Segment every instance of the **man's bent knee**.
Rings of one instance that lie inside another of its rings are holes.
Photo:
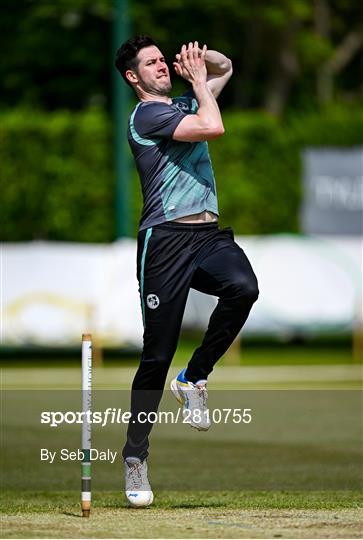
[[[252,304],[258,299],[259,293],[258,285],[256,279],[246,280],[244,279],[234,283],[232,287],[233,292],[233,296],[236,301],[246,302],[247,301]]]
[[[257,281],[256,282],[256,283],[251,284],[246,288],[244,293],[245,297],[248,297],[251,302],[252,303],[256,302],[258,298],[259,294],[259,291]]]

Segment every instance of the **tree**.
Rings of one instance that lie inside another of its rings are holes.
[[[171,63],[176,52],[183,43],[196,39],[226,53],[234,62],[234,75],[221,96],[221,107],[263,108],[277,116],[296,109],[310,109],[332,100],[347,100],[360,103],[362,99],[363,64],[362,39],[362,9],[360,0],[256,0],[252,3],[238,0],[211,0],[200,2],[192,0],[129,0],[133,33],[147,33],[155,38]],[[0,101],[2,107],[26,104],[49,110],[58,108],[83,109],[95,104],[111,109],[111,75],[114,53],[111,48],[111,26],[113,15],[113,0],[2,0],[0,26],[2,58],[0,74],[3,85]],[[182,81],[174,78],[175,90],[179,93],[184,87]]]

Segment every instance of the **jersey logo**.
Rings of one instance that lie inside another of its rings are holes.
[[[184,112],[189,112],[189,107],[187,103],[181,102],[177,102],[176,105],[178,109]]]
[[[153,294],[149,294],[146,299],[148,307],[151,309],[155,309],[159,306],[160,302],[160,301],[157,295]]]

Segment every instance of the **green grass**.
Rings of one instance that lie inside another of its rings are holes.
[[[219,360],[218,365],[264,366],[285,365],[325,365],[354,364],[350,342],[345,340],[332,343],[317,342],[294,344],[283,344],[274,342],[258,343],[251,341],[242,342],[240,347],[234,346]],[[4,368],[14,366],[23,367],[32,366],[36,367],[73,365],[80,363],[80,353],[76,351],[71,351],[67,354],[61,351],[56,351],[52,354],[49,350],[30,350],[22,354],[15,352],[3,351],[1,355],[1,364]],[[201,343],[201,337],[183,337],[179,342],[177,350],[173,359],[172,366],[184,366],[187,360],[191,358],[194,351]],[[104,351],[103,356],[104,366],[120,365],[125,366],[138,366],[140,353],[129,354],[116,351]]]
[[[8,538],[276,538],[360,538],[362,517],[361,468],[358,394],[348,390],[360,385],[359,367],[344,361],[345,352],[338,347],[333,365],[323,365],[332,353],[315,351],[320,364],[295,366],[299,348],[293,354],[285,367],[281,366],[281,350],[256,350],[255,360],[280,361],[280,365],[252,366],[243,368],[218,366],[211,383],[210,402],[214,407],[252,405],[257,412],[251,429],[236,429],[231,425],[216,425],[206,434],[197,433],[186,426],[156,426],[151,437],[150,476],[155,494],[155,502],[150,509],[128,509],[123,493],[122,466],[121,459],[113,466],[93,464],[92,512],[90,519],[80,518],[80,463],[43,464],[39,459],[39,448],[47,445],[54,448],[79,446],[79,426],[53,431],[39,425],[38,410],[47,403],[48,409],[71,410],[79,400],[80,373],[76,358],[66,366],[21,367],[14,363],[3,369],[3,387],[12,390],[4,393],[3,462],[1,504],[2,536]],[[97,388],[129,388],[136,366],[122,367],[105,361],[106,367],[95,369],[94,383]],[[120,449],[126,432],[118,429],[94,430],[94,446]],[[123,405],[129,401],[129,391],[108,390],[100,394],[98,405],[113,399]],[[340,390],[315,392],[295,390],[302,388],[336,388]],[[184,348],[176,361],[184,364],[190,349]],[[165,395],[165,407],[176,407]],[[58,388],[73,388],[70,392],[54,392]],[[250,392],[255,386],[265,391]],[[216,388],[229,388],[235,391],[221,391]]]
[[[363,494],[357,491],[234,491],[199,491],[191,492],[169,491],[155,491],[155,501],[152,508],[168,509],[183,508],[216,508],[237,509],[242,507],[250,510],[315,509],[357,509],[363,507]],[[77,516],[80,512],[79,493],[75,491],[51,492],[32,491],[24,492],[5,491],[0,494],[1,509],[4,514],[14,515],[20,513],[25,514],[74,512]],[[92,507],[95,511],[109,509],[128,508],[128,504],[121,491],[105,491],[93,494]]]
[[[90,519],[82,519],[76,493],[71,492],[55,493],[34,493],[2,494],[6,501],[2,518],[2,535],[7,538],[276,538],[280,537],[295,538],[361,538],[361,498],[356,492],[296,492],[292,493],[274,492],[197,492],[190,493],[170,492],[156,492],[155,504],[147,509],[131,509],[126,507],[123,496],[115,491],[94,494]]]
[[[248,341],[245,343],[242,339],[240,349],[233,348],[228,351],[220,361],[220,365],[227,365],[229,364],[251,366],[296,365],[318,365],[341,364],[348,364],[353,362],[352,352],[350,344],[346,342],[337,342],[336,344],[310,343],[292,344],[266,343],[265,345]],[[200,340],[195,339],[185,339],[180,342],[173,361],[177,365],[184,365],[186,358],[191,358],[194,350],[200,344]]]

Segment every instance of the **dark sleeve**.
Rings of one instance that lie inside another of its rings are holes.
[[[143,137],[154,138],[152,137],[172,138],[174,132],[179,123],[186,115],[174,106],[163,103],[152,102],[152,103],[145,102],[140,105],[134,120],[135,128],[138,134]]]

